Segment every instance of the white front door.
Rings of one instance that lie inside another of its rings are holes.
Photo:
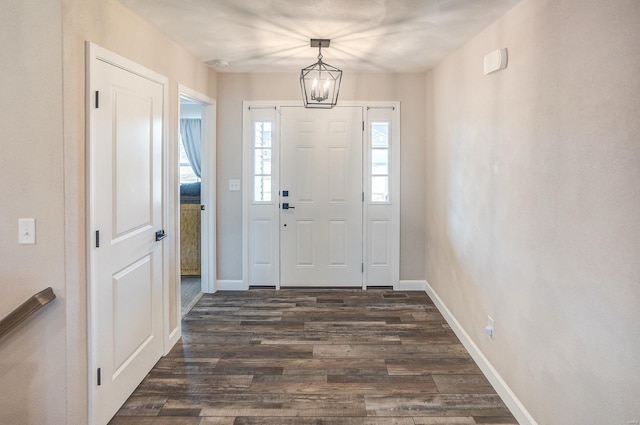
[[[163,269],[163,242],[156,240],[156,232],[162,229],[162,173],[163,85],[97,59],[91,70],[92,89],[100,92],[96,97],[97,105],[91,105],[90,187],[91,223],[96,236],[90,249],[91,258],[92,360],[96,368],[93,380],[92,405],[94,423],[98,425],[107,423],[162,355],[163,349],[162,273]]]
[[[300,107],[281,107],[280,203],[280,286],[361,286],[363,277],[362,216],[363,200],[362,177],[362,126],[363,119],[361,107],[338,107],[331,109],[307,109]]]

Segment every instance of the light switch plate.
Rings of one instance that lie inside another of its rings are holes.
[[[18,227],[19,231],[19,244],[35,244],[36,239],[35,218],[20,218]]]
[[[229,180],[229,191],[240,191],[241,186],[240,184],[240,180]]]

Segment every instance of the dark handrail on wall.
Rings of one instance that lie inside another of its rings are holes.
[[[44,290],[37,293],[31,297],[7,316],[0,321],[0,339],[10,332],[15,328],[40,309],[55,299],[56,297],[51,287],[49,287]]]

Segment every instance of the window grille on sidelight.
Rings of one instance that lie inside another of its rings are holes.
[[[390,122],[371,122],[370,134],[371,140],[371,197],[370,201],[373,203],[387,203],[390,201],[389,196],[389,167],[390,161],[389,136]]]
[[[272,122],[268,121],[254,122],[254,202],[261,203],[267,203],[272,202],[272,155],[273,151],[272,138]]]

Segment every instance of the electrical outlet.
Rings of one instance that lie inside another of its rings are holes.
[[[488,319],[487,326],[485,326],[484,331],[485,334],[492,338],[494,337],[495,329],[495,323],[494,319],[490,316],[488,316]]]
[[[240,191],[241,187],[240,184],[240,180],[229,180],[229,191]]]

